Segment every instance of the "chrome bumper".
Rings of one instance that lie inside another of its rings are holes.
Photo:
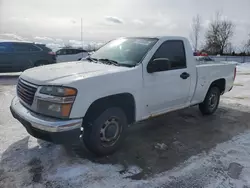
[[[31,126],[35,128],[43,131],[55,133],[57,132],[72,131],[70,130],[80,129],[82,125],[82,118],[69,120],[64,120],[53,118],[49,118],[44,116],[38,115],[30,111],[22,105],[17,97],[16,97],[12,100],[10,108],[14,117],[20,121],[20,119],[24,121],[29,122]]]

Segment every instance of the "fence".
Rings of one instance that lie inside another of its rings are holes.
[[[210,57],[216,61],[235,61],[239,63],[243,63],[250,62],[250,56],[208,56]]]

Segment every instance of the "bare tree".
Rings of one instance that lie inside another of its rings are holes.
[[[193,16],[192,24],[191,26],[192,30],[190,34],[190,38],[192,42],[194,50],[197,51],[197,50],[199,46],[199,42],[201,30],[202,26],[201,28],[201,18],[199,14],[197,14],[194,18]]]
[[[250,53],[250,33],[249,35],[249,39],[248,39],[246,44],[245,47],[247,52]]]
[[[247,50],[247,46],[246,41],[243,41],[239,44],[238,45],[236,49],[237,52],[242,53],[246,52]]]
[[[226,54],[232,54],[233,51],[235,51],[234,47],[230,41],[225,48],[224,51]]]
[[[230,45],[231,38],[233,37],[234,33],[234,25],[232,22],[232,21],[226,19],[222,19],[221,15],[218,11],[215,18],[215,20],[212,20],[206,32],[205,39],[206,40],[205,49],[209,52],[215,54],[220,54],[222,55],[227,47]]]

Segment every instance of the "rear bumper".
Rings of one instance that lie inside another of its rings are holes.
[[[50,118],[36,114],[30,111],[21,104],[17,97],[15,97],[12,101],[10,108],[12,114],[14,118],[16,118],[26,129],[29,134],[37,138],[58,144],[68,144],[79,143],[80,141],[81,130],[82,124],[82,119],[64,120],[62,120],[54,118]]]

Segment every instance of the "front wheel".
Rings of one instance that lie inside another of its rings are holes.
[[[122,109],[116,107],[112,107],[105,110],[94,120],[88,123],[89,125],[84,127],[84,130],[83,139],[86,146],[90,151],[100,156],[108,155],[111,154],[117,150],[121,144],[125,137],[126,132],[127,128],[127,119],[125,114]]]
[[[220,98],[220,89],[218,87],[214,86],[212,86],[208,91],[204,101],[202,102],[204,103],[199,104],[199,108],[202,114],[205,115],[210,115],[214,113],[217,109],[219,104]]]

